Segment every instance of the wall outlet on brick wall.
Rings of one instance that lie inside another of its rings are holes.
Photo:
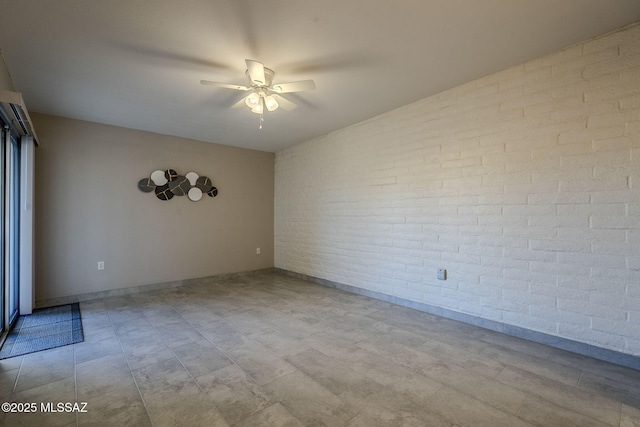
[[[437,271],[437,279],[440,280],[446,280],[446,276],[447,274],[446,269],[440,268]]]

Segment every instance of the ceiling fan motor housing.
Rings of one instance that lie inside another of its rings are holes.
[[[251,82],[254,87],[270,87],[272,84],[275,75],[274,71],[264,66],[264,70],[265,82],[261,82],[253,80],[252,81],[248,68],[245,73],[247,77]]]

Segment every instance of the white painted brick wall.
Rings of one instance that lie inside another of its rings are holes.
[[[446,91],[328,135],[285,150],[276,154],[275,207],[275,263],[276,267],[458,311],[640,356],[640,25],[635,25]],[[447,281],[435,280],[438,266],[448,269]]]

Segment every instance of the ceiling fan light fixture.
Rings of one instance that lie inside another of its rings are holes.
[[[296,104],[281,96],[280,93],[286,93],[306,91],[315,89],[315,84],[313,80],[306,80],[273,84],[275,73],[272,69],[266,67],[260,62],[246,58],[245,62],[247,66],[245,73],[250,82],[250,86],[245,86],[234,84],[217,82],[205,80],[200,80],[200,84],[242,91],[247,91],[248,95],[238,100],[231,108],[241,108],[244,103],[252,112],[260,116],[260,128],[262,128],[263,114],[266,110],[271,112],[281,108],[287,111],[290,111],[296,108]]]
[[[253,109],[257,107],[261,102],[260,101],[260,96],[256,93],[254,92],[252,93],[246,97],[245,102],[245,103],[249,108]]]
[[[268,95],[268,96],[264,98],[264,103],[266,108],[269,112],[274,111],[279,107],[279,105],[277,101],[272,95]]]
[[[263,98],[258,97],[258,102],[251,110],[251,112],[258,114],[263,114],[264,110],[264,103],[262,99]]]

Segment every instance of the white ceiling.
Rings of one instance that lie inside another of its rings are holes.
[[[22,91],[29,110],[38,112],[230,145],[274,152],[494,72],[640,20],[640,0],[181,0],[3,0],[0,5],[0,49],[18,91]],[[265,115],[264,129],[258,130],[258,117],[245,108],[229,109],[245,93],[199,85],[202,79],[246,85],[244,58],[258,60],[276,71],[275,83],[313,78],[318,88],[314,91],[287,95],[300,106],[289,113],[281,109]]]

